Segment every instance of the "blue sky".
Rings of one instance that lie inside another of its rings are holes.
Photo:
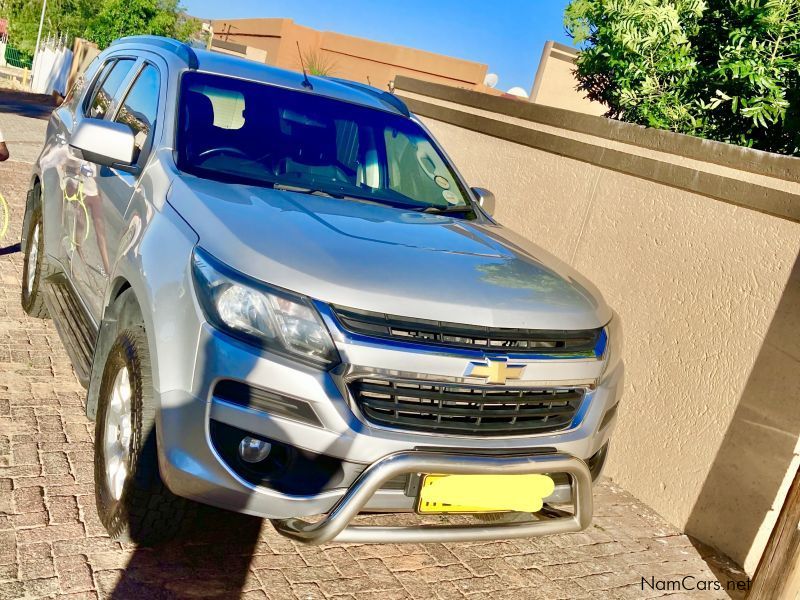
[[[190,14],[203,18],[288,17],[300,24],[318,29],[329,30],[412,47],[484,63],[501,78],[497,87],[506,90],[515,85],[530,91],[544,43],[550,39],[570,44],[563,30],[562,15],[568,0],[511,0],[500,2],[464,0],[237,0],[231,3],[217,0],[183,0],[182,4]]]

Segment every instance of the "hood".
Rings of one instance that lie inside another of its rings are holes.
[[[501,226],[439,215],[400,210],[376,204],[184,177],[175,181],[167,200],[199,235],[199,245],[222,262],[251,277],[328,303],[408,317],[495,327],[543,329],[587,329],[606,325],[612,314],[595,287],[560,260]]]

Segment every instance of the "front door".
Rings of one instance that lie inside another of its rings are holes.
[[[96,242],[98,229],[103,230],[102,213],[99,209],[98,182],[98,165],[85,160],[69,146],[70,138],[80,121],[85,118],[103,119],[109,116],[116,96],[130,78],[137,59],[126,57],[113,57],[102,66],[97,79],[88,92],[86,98],[76,103],[68,117],[57,120],[63,124],[57,134],[53,150],[42,162],[43,180],[43,190],[46,196],[46,204],[59,207],[61,218],[50,222],[60,222],[59,243],[52,247],[59,248],[57,258],[63,262],[70,279],[85,302],[90,296],[86,291],[94,288],[97,275],[93,261],[87,259],[95,250],[91,247]]]
[[[91,171],[69,146],[72,135],[81,120],[102,109],[101,98],[110,98],[109,93],[123,82],[135,61],[131,58],[121,63],[119,58],[111,57],[98,66],[89,69],[87,83],[79,82],[74,93],[55,111],[51,124],[53,131],[47,140],[40,159],[42,180],[43,208],[46,213],[45,222],[60,224],[45,230],[47,238],[46,247],[52,249],[51,258],[61,263],[68,272],[72,256],[79,248],[81,235],[86,227],[87,217],[82,196],[84,192],[83,180]]]
[[[99,320],[102,316],[105,294],[119,251],[120,241],[126,229],[126,214],[139,180],[139,174],[146,162],[149,153],[158,105],[160,82],[158,69],[151,63],[143,61],[137,66],[131,83],[120,92],[120,101],[116,102],[112,120],[129,125],[135,137],[135,173],[93,164],[95,171],[93,195],[89,200],[92,224],[84,251],[80,257],[85,275],[80,284],[86,287],[84,296],[88,301],[90,312]]]

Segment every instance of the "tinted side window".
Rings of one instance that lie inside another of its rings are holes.
[[[122,83],[135,63],[134,59],[120,59],[115,62],[111,68],[109,74],[100,74],[104,79],[95,93],[88,111],[87,116],[91,118],[103,119],[107,113],[110,106]]]
[[[83,100],[82,112],[87,115],[94,95],[104,81],[116,61],[114,58],[105,62],[99,67],[95,77],[88,89]]]
[[[135,138],[136,158],[138,162],[144,161],[152,139],[152,133],[155,125],[157,113],[160,83],[158,70],[153,66],[148,64],[140,72],[120,108],[115,120],[117,122],[127,124],[131,129]]]
[[[85,69],[79,70],[65,98],[63,104],[67,106],[73,111],[78,110],[79,104],[89,86],[88,84],[93,81],[100,81],[101,72],[106,66],[106,64],[100,64],[96,56],[89,65]]]

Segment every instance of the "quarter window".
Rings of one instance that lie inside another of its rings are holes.
[[[152,138],[157,115],[159,91],[160,86],[158,70],[148,63],[140,72],[123,102],[115,119],[116,122],[127,124],[131,129],[134,135],[135,143],[136,162],[142,163],[146,158]]]
[[[87,90],[87,92],[83,100],[82,110],[83,114],[88,115],[89,109],[95,93],[99,88],[116,62],[116,60],[108,60],[99,67],[96,75]]]
[[[98,82],[102,81],[94,95],[91,101],[87,115],[91,118],[103,119],[106,115],[115,97],[135,62],[133,59],[119,59],[112,64],[110,68],[104,67],[103,71],[98,79]]]

